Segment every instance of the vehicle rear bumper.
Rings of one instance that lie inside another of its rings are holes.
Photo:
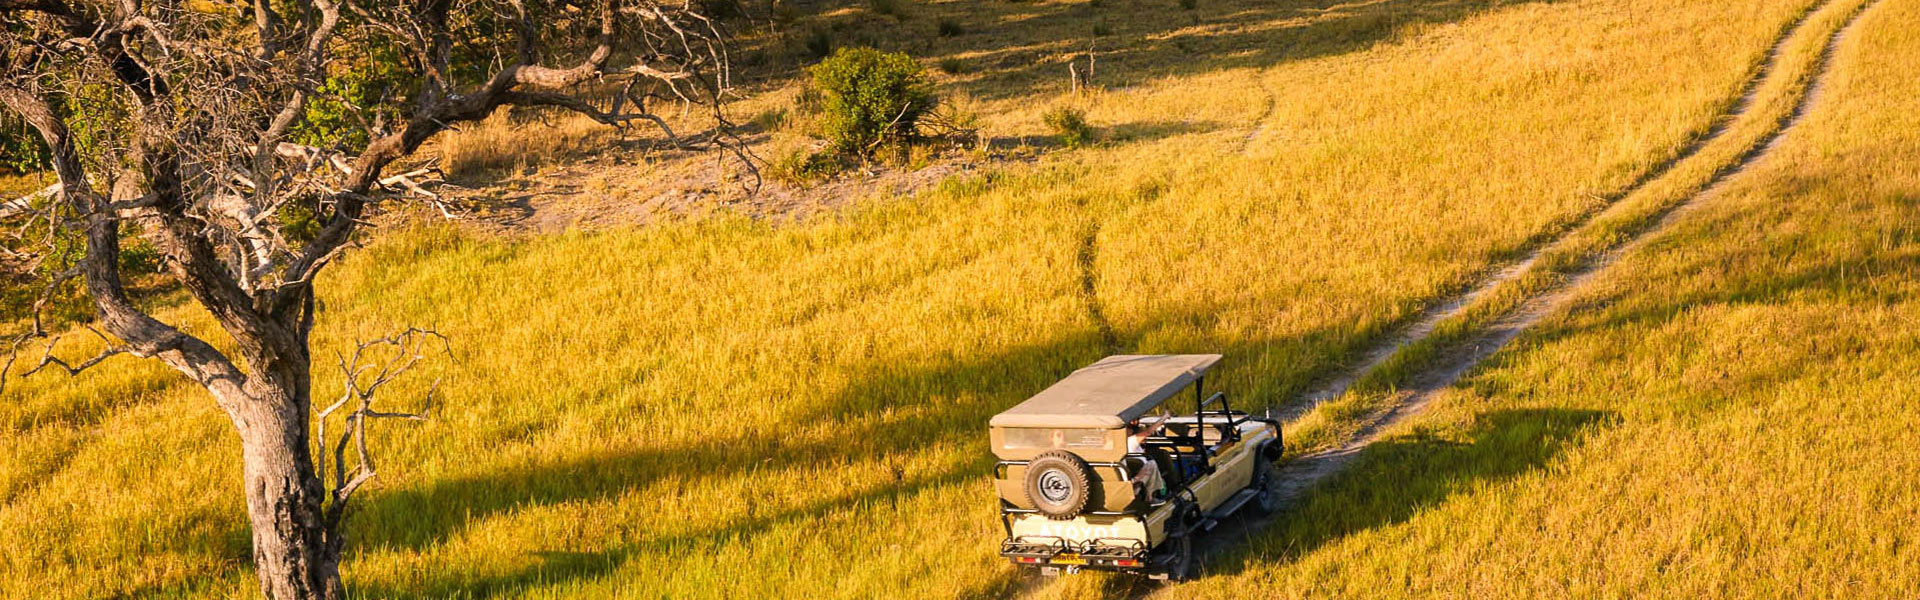
[[[1094,540],[1083,542],[1061,539],[1044,539],[1029,537],[1003,539],[1001,554],[1016,564],[1046,566],[1069,566],[1082,568],[1118,570],[1143,570],[1152,567],[1149,547],[1141,540]]]

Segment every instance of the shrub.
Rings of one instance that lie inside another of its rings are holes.
[[[822,132],[835,151],[849,155],[870,156],[881,144],[904,144],[917,137],[919,119],[936,106],[937,100],[920,65],[903,53],[889,53],[867,48],[843,48],[809,70],[822,98]]]
[[[1083,110],[1062,106],[1050,110],[1043,114],[1043,120],[1063,146],[1070,148],[1077,148],[1091,141],[1095,132],[1087,122]]]
[[[1181,9],[1191,11],[1197,9],[1197,0],[1178,0],[1178,4]]]
[[[1108,24],[1101,22],[1093,25],[1092,30],[1092,35],[1097,36],[1108,36],[1112,34],[1112,29]]]
[[[348,66],[321,82],[320,92],[304,105],[304,116],[292,133],[293,142],[320,147],[339,147],[350,153],[360,152],[370,140],[362,124],[364,119],[377,118],[367,113],[377,109],[383,98],[404,87],[409,76],[404,58],[395,48],[383,45],[372,45],[359,48],[359,54],[342,60]],[[385,114],[380,116],[396,121],[399,115]]]
[[[956,37],[965,33],[965,28],[956,21],[949,18],[943,18],[937,22],[937,34],[942,37]]]

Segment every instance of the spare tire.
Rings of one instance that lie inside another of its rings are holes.
[[[1079,516],[1092,501],[1094,486],[1090,467],[1082,458],[1064,451],[1052,450],[1041,454],[1028,463],[1025,479],[1027,498],[1039,512],[1053,520],[1070,520]]]

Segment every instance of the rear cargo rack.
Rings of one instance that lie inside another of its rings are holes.
[[[1051,560],[1063,553],[1074,553],[1085,559],[1101,561],[1122,560],[1145,560],[1150,549],[1143,540],[1128,538],[1099,538],[1076,542],[1067,539],[1049,536],[1021,536],[1003,540],[1001,554],[1006,557]]]

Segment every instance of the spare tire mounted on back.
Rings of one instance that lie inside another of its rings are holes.
[[[1091,502],[1094,491],[1092,475],[1089,465],[1077,455],[1059,450],[1050,450],[1039,455],[1027,463],[1026,488],[1028,499],[1039,512],[1053,520],[1070,520],[1080,515]]]

